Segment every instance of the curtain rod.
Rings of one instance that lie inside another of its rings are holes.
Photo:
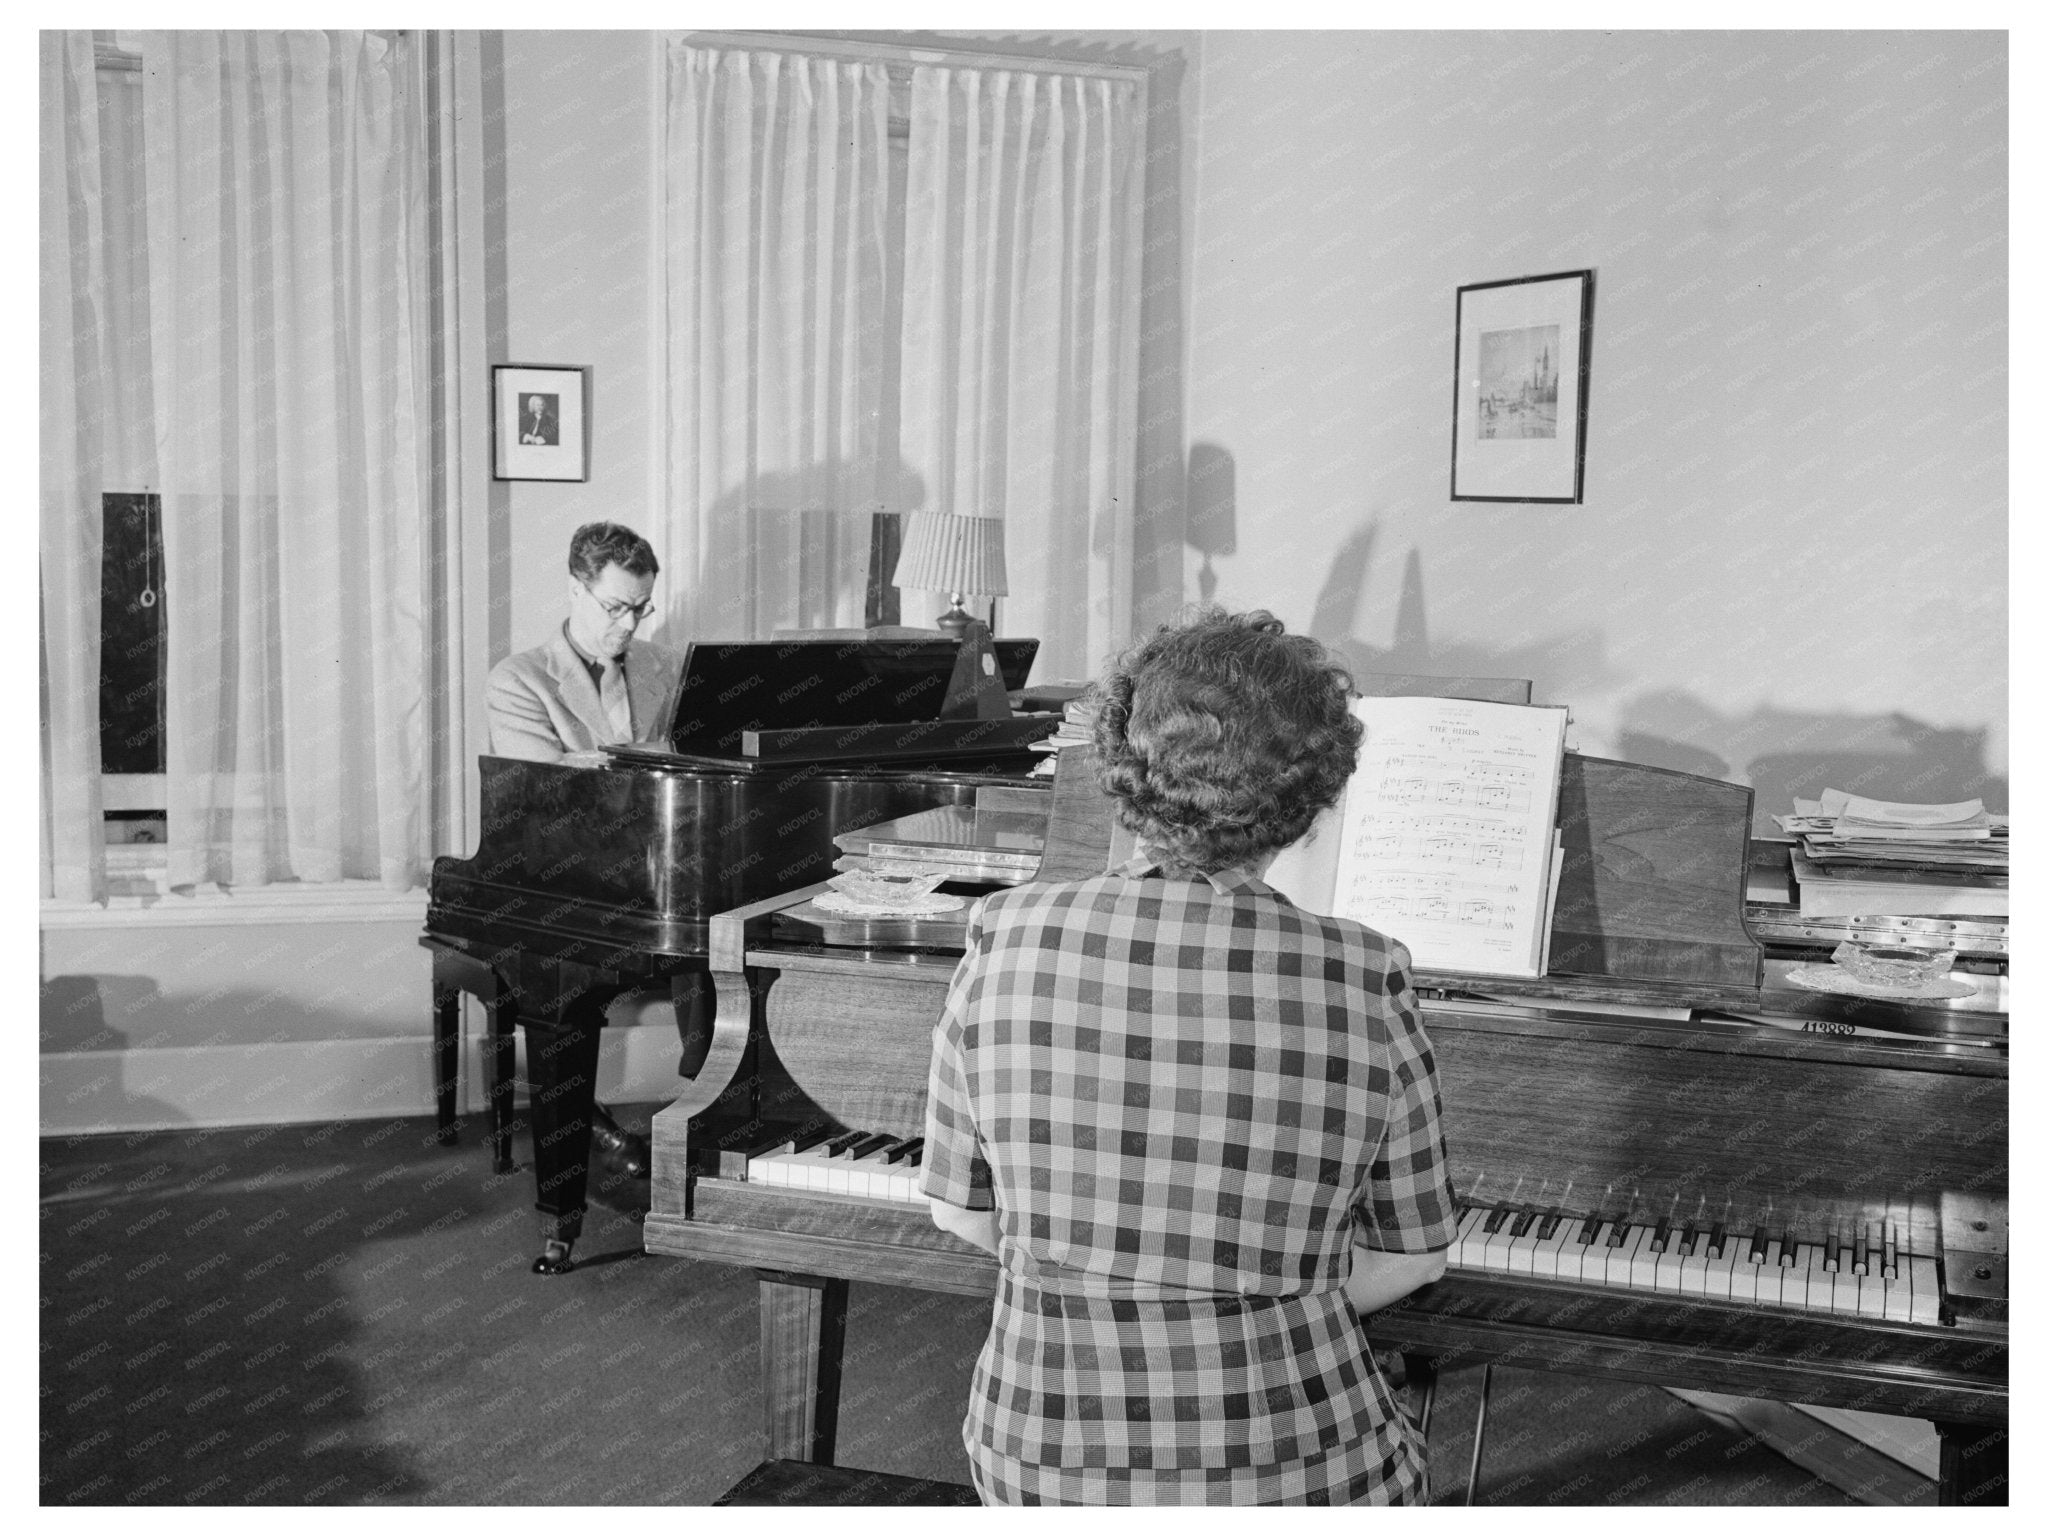
[[[663,33],[670,40],[708,45],[820,54],[900,63],[960,67],[999,68],[1127,81],[1141,85],[1149,82],[1149,71],[1142,66],[1114,65],[1033,56],[819,38],[785,33],[673,30]]]

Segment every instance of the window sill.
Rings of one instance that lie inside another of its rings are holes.
[[[41,901],[38,924],[44,930],[103,927],[222,926],[254,923],[299,924],[423,922],[427,904],[426,890],[392,891],[373,881],[346,881],[330,884],[300,885],[285,884],[229,890],[210,885],[189,893],[138,893],[110,867],[110,897],[106,903]]]

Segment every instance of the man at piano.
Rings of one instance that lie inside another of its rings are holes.
[[[934,1037],[922,1183],[937,1225],[998,1256],[1002,1274],[962,1433],[985,1503],[1144,1504],[1395,1503],[1427,1500],[1425,1445],[1377,1369],[1360,1319],[1442,1274],[1456,1230],[1433,1056],[1420,1024],[1404,948],[1361,924],[1300,911],[1260,879],[1276,855],[1334,803],[1354,767],[1363,730],[1346,707],[1352,680],[1311,637],[1288,635],[1271,615],[1206,612],[1135,647],[1103,677],[1095,741],[1103,781],[1142,854],[1111,875],[997,891],[978,907]]]
[[[633,530],[609,521],[579,526],[569,544],[568,614],[560,629],[541,645],[508,657],[491,670],[487,684],[487,707],[493,754],[545,763],[605,745],[643,743],[666,745],[682,671],[682,655],[666,646],[635,638],[635,631],[654,609],[650,594],[660,567],[650,544]]]
[[[543,762],[606,745],[644,743],[666,746],[682,673],[682,654],[666,646],[635,638],[635,630],[652,612],[651,592],[660,567],[650,543],[628,527],[610,522],[593,522],[576,528],[568,549],[568,613],[561,627],[544,644],[508,657],[489,672],[486,694],[492,752],[497,756]],[[594,1106],[593,1143],[612,1165],[636,1178],[646,1178],[652,1166],[646,1139],[622,1129],[603,1106]],[[678,1020],[687,1048],[688,1021]]]

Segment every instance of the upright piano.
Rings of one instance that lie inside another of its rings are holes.
[[[1374,1344],[1403,1351],[1418,1372],[1488,1362],[1926,1418],[1940,1429],[1942,1501],[2004,1503],[2008,1388],[2006,1287],[2007,1063],[2003,964],[1971,964],[1972,996],[1940,1005],[1881,1001],[1799,990],[1787,975],[1832,945],[1783,906],[1747,905],[1749,791],[1710,780],[1568,755],[1561,821],[1566,851],[1549,977],[1522,983],[1421,971],[1415,978],[1438,1063],[1462,1231],[1447,1276],[1367,1320]],[[818,908],[816,884],[741,905],[708,925],[717,1010],[706,1067],[656,1122],[648,1252],[729,1262],[758,1270],[767,1460],[833,1462],[848,1281],[991,1295],[995,1261],[933,1227],[914,1181],[932,1029],[960,952],[965,916],[852,918]],[[1084,752],[1061,753],[1037,879],[1080,879],[1113,865],[1116,833]]]
[[[583,1219],[600,1034],[608,1004],[628,991],[666,990],[684,1027],[682,1073],[718,1074],[704,986],[711,915],[829,874],[837,833],[917,811],[971,801],[979,790],[1031,794],[1029,742],[1054,732],[1057,714],[1026,713],[979,719],[962,707],[961,645],[948,639],[897,638],[698,643],[688,647],[672,733],[666,750],[612,748],[551,763],[481,758],[481,842],[472,857],[435,860],[423,944],[434,952],[442,1086],[452,1091],[457,987],[485,997],[500,1050],[493,1091],[502,1169],[508,1165],[502,1118],[510,1093],[510,1029],[524,1030],[541,1250],[536,1273],[567,1272]],[[1038,642],[994,640],[993,658],[1008,689],[1023,688]],[[444,1096],[444,1118],[452,1129],[452,1092]]]

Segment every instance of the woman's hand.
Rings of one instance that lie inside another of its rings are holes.
[[[997,1213],[993,1210],[973,1210],[964,1208],[927,1196],[932,1219],[939,1228],[992,1255],[998,1253],[998,1236]]]
[[[1419,1287],[1440,1278],[1447,1268],[1448,1250],[1417,1254],[1377,1250],[1354,1246],[1352,1250],[1352,1269],[1345,1286],[1347,1297],[1361,1318],[1388,1305]]]

